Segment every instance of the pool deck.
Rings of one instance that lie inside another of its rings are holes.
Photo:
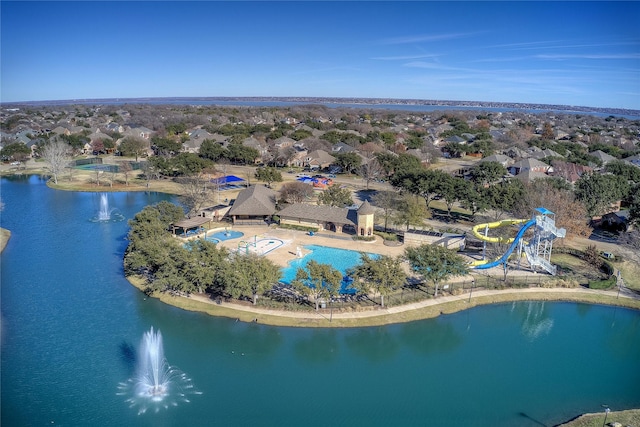
[[[337,233],[330,231],[321,231],[311,236],[302,231],[278,228],[260,225],[261,226],[233,226],[232,230],[244,232],[243,238],[224,241],[220,245],[232,250],[236,250],[240,241],[252,242],[257,234],[257,240],[271,238],[283,240],[283,245],[276,248],[264,255],[280,267],[286,267],[290,261],[297,258],[296,253],[298,246],[304,255],[309,252],[303,246],[310,245],[316,245],[394,256],[404,254],[404,246],[388,246],[384,245],[381,238],[377,236],[375,242],[368,242],[353,240],[351,235]]]

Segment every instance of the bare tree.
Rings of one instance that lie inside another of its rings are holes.
[[[189,215],[194,215],[203,208],[209,199],[209,195],[206,188],[207,181],[203,174],[194,174],[194,175],[182,177],[178,181],[182,187],[182,194],[180,198],[181,202],[189,209]]]
[[[314,195],[314,191],[312,186],[301,182],[296,181],[294,182],[288,182],[282,185],[280,192],[280,198],[287,203],[299,203],[303,202]]]
[[[368,160],[368,161],[359,167],[357,172],[362,178],[366,184],[366,188],[368,191],[370,182],[384,176],[384,170],[380,164],[377,159],[373,158]]]
[[[72,149],[70,145],[63,141],[59,140],[55,140],[46,144],[42,151],[42,158],[49,163],[49,170],[51,171],[55,185],[58,183],[58,175],[62,173],[65,167],[67,167],[71,160],[71,153]]]
[[[127,161],[126,161],[119,163],[119,171],[124,175],[125,179],[125,185],[128,186],[129,179],[129,175],[130,175],[133,169],[131,163]]]

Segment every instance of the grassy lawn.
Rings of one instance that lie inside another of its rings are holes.
[[[626,261],[611,263],[620,270],[625,286],[631,289],[640,290],[640,265],[632,260],[624,260]]]
[[[611,412],[607,415],[606,422],[607,425],[611,425],[616,422],[621,424],[623,426],[640,426],[640,409],[634,409],[632,410],[621,411],[615,412]],[[605,420],[605,414],[604,412],[597,414],[585,414],[569,422],[560,425],[557,427],[602,427]]]
[[[591,265],[583,260],[570,254],[553,254],[551,258],[551,262],[556,265],[568,276],[576,280],[581,284],[585,284],[592,280],[599,280],[606,279],[606,276]]]

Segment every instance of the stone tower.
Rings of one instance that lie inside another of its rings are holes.
[[[375,209],[371,206],[369,202],[365,200],[362,204],[357,211],[357,234],[360,236],[372,236],[374,229],[374,217]]]

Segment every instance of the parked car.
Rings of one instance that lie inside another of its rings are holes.
[[[10,164],[16,166],[20,165],[22,163],[18,161],[13,161],[15,162],[11,162]]]

